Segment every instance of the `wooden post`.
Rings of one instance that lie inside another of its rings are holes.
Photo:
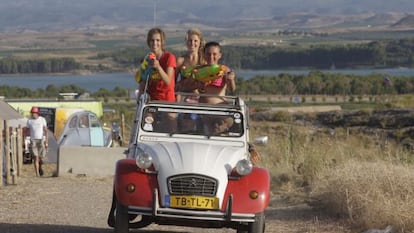
[[[125,144],[123,143],[125,139],[124,135],[125,129],[125,117],[123,112],[121,115],[121,132],[122,142],[123,146]]]
[[[17,152],[16,150],[17,156],[17,176],[21,176],[21,174],[23,166],[23,136],[22,131],[23,133],[23,129],[19,124],[19,126],[17,129]]]
[[[3,166],[3,161],[4,149],[3,151],[4,145],[3,133],[4,131],[4,120],[0,119],[0,175],[1,178],[0,183],[0,187],[4,186],[3,185],[4,178],[3,176],[3,172],[5,168]]]
[[[14,128],[10,127],[11,137],[11,170],[10,168],[11,174],[12,184],[16,184],[17,182],[17,142],[17,130]]]
[[[11,159],[10,156],[11,151],[10,148],[10,130],[8,126],[7,122],[6,120],[4,125],[5,133],[5,143],[6,151],[5,149],[6,155],[5,153],[6,169],[6,184],[11,184],[10,160]]]

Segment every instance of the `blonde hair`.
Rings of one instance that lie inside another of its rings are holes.
[[[152,38],[153,35],[156,34],[160,34],[161,40],[161,44],[163,49],[165,44],[166,38],[164,31],[162,29],[155,27],[157,28],[153,28],[148,31],[147,36],[147,45],[150,46],[150,42]]]
[[[198,51],[198,63],[201,64],[205,64],[206,62],[204,56],[204,50],[206,42],[200,29],[196,28],[192,28],[188,30],[185,37],[185,42],[187,42],[189,40],[190,36],[195,35],[199,37],[200,41],[200,43]]]

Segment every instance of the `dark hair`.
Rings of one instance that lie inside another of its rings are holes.
[[[166,38],[165,34],[163,30],[159,28],[153,28],[149,30],[147,36],[147,45],[150,46],[150,42],[151,38],[154,34],[160,34],[161,38],[161,44],[163,49],[165,44]]]
[[[204,48],[204,52],[206,52],[209,47],[218,47],[221,51],[221,47],[219,43],[215,41],[209,41],[211,42],[206,43]]]

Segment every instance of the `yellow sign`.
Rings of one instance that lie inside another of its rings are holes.
[[[63,100],[59,101],[47,100],[30,100],[32,101],[24,100],[7,100],[6,102],[24,116],[30,116],[30,110],[32,106],[40,107],[55,108],[79,108],[84,110],[88,110],[95,113],[100,118],[103,114],[103,109],[102,102],[97,100],[77,100],[69,101]]]
[[[219,209],[219,199],[216,197],[193,196],[191,196],[172,195],[172,196],[167,197],[167,206],[169,200],[169,206],[173,208],[177,208],[196,209]]]

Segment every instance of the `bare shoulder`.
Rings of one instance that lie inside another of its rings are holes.
[[[178,67],[180,67],[184,64],[185,58],[184,56],[178,56],[176,60],[177,66]]]

